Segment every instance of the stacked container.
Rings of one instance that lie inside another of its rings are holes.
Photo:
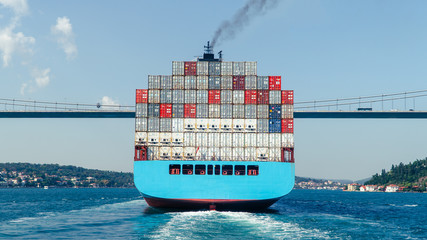
[[[293,91],[281,90],[281,76],[257,76],[257,62],[237,62],[203,61],[183,62],[173,61],[172,66],[172,76],[148,76],[148,82],[149,90],[140,89],[136,90],[136,123],[135,128],[136,160],[211,160],[234,161],[277,161],[292,162],[294,142],[293,137]],[[142,149],[147,152],[136,154]]]

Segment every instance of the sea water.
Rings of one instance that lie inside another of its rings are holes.
[[[313,190],[294,190],[267,210],[260,212],[202,211],[163,211],[148,207],[136,189],[0,189],[0,238],[5,239],[427,239],[427,194],[417,193],[371,193]]]

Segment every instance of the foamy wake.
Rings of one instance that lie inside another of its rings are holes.
[[[68,231],[78,230],[84,228],[89,228],[93,226],[100,227],[102,228],[116,222],[120,222],[121,220],[139,216],[144,206],[147,206],[144,200],[133,200],[131,201],[104,205],[83,209],[64,212],[52,212],[40,213],[35,217],[26,217],[15,219],[0,225],[0,233],[12,236],[24,236],[28,237],[42,233],[54,235],[57,231],[61,233]]]
[[[289,222],[282,222],[274,219],[267,214],[261,214],[241,212],[228,212],[206,211],[192,212],[172,213],[172,218],[165,224],[160,227],[149,237],[155,239],[200,239],[204,238],[225,239],[239,238],[246,239],[319,239],[329,239],[328,233],[320,231],[316,229],[306,229],[301,227],[297,224]]]

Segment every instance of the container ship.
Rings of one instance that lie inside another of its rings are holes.
[[[295,181],[293,126],[293,90],[281,90],[282,80],[281,76],[257,76],[257,62],[240,62],[222,61],[221,51],[217,59],[208,41],[203,56],[194,61],[172,61],[172,75],[148,75],[148,89],[136,89],[134,183],[150,207],[163,208],[233,210],[238,209],[253,210],[267,208],[291,191]]]

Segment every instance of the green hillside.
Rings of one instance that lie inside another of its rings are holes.
[[[391,171],[382,170],[381,174],[377,174],[373,175],[371,179],[364,184],[369,185],[367,184],[376,185],[384,185],[395,184],[399,186],[404,187],[411,191],[426,191],[427,175],[427,158],[421,160],[417,160],[411,163],[407,164],[400,163],[399,165],[392,165]]]
[[[133,173],[96,170],[73,166],[66,166],[55,164],[42,164],[20,163],[0,163],[0,187],[41,187],[46,186],[69,187],[133,187]]]

